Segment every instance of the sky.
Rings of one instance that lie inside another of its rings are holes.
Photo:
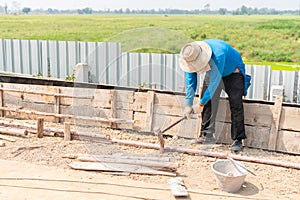
[[[47,9],[49,8],[62,10],[69,9],[80,9],[88,7],[94,10],[119,9],[127,9],[125,8],[134,9],[167,9],[165,8],[174,9],[185,9],[189,10],[198,9],[204,9],[205,4],[209,4],[211,10],[217,10],[220,8],[225,8],[229,10],[234,10],[244,5],[248,7],[257,8],[274,8],[277,10],[298,10],[300,6],[300,0],[235,0],[21,0],[0,0],[0,6],[7,4],[9,10],[14,5],[19,7],[20,10],[24,7],[28,7],[32,9],[42,8],[43,9]]]

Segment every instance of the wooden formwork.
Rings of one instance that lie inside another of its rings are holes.
[[[77,125],[89,125],[132,130],[144,132],[153,132],[155,126],[163,128],[181,117],[185,104],[185,96],[183,94],[151,90],[113,89],[105,89],[74,87],[51,86],[43,85],[8,83],[2,82],[0,89],[1,116],[34,119],[43,116],[46,121],[59,122],[71,122]],[[244,145],[250,147],[295,154],[300,154],[300,113],[300,106],[293,104],[282,104],[282,97],[277,97],[275,102],[244,100],[245,119],[247,138]],[[221,98],[218,111],[216,127],[216,136],[218,142],[228,144],[232,143],[230,136],[230,112],[228,102],[226,98]],[[197,130],[198,121],[197,116],[193,116],[191,120],[185,120],[169,130],[164,134],[175,135],[187,138],[194,138]],[[199,99],[195,98],[195,105]]]

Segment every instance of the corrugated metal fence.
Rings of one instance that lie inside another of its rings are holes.
[[[125,86],[136,87],[156,87],[157,89],[184,92],[184,74],[178,66],[178,55],[172,54],[131,53],[127,52],[121,52],[121,46],[119,43],[107,42],[86,42],[64,41],[21,40],[0,39],[0,69],[1,71],[48,77],[65,79],[73,74],[77,63],[87,63],[90,68],[90,82]],[[299,102],[300,92],[299,71],[273,71],[267,66],[246,66],[246,70],[248,74],[252,75],[252,83],[248,95],[249,99],[270,100],[274,89],[279,85],[284,87],[284,100],[287,102]]]

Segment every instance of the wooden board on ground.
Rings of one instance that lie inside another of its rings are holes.
[[[173,195],[173,196],[178,197],[185,197],[189,195],[187,190],[186,189],[184,185],[184,183],[181,177],[175,177],[177,178],[173,178],[168,180],[168,184],[170,185],[171,191]]]
[[[176,176],[176,173],[163,171],[157,170],[152,169],[148,167],[138,166],[139,165],[121,164],[106,163],[92,162],[73,162],[69,164],[70,167],[74,169],[84,170],[93,171],[99,171],[118,172],[127,172],[137,174],[157,175],[174,176]]]
[[[8,136],[2,135],[0,133],[0,139],[12,142],[15,142],[16,140]]]
[[[157,169],[168,170],[176,170],[178,167],[178,163],[172,162],[167,162],[148,160],[132,159],[128,159],[120,157],[105,157],[96,155],[92,155],[84,154],[86,155],[81,155],[77,157],[77,160],[85,162],[101,162],[110,163],[127,164],[136,165],[145,166]]]
[[[119,158],[131,160],[145,160],[161,162],[170,162],[170,158],[168,157],[161,157],[143,156],[129,155],[125,155],[117,153],[118,154],[108,155],[99,155],[81,154],[66,154],[62,157],[65,158],[76,159],[80,156],[85,155],[95,156],[103,158],[115,158],[115,159]]]

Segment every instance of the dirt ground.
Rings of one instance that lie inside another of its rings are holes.
[[[182,177],[186,187],[190,195],[187,199],[300,199],[300,170],[246,162],[242,162],[246,167],[257,175],[248,174],[240,191],[234,194],[222,191],[217,186],[214,174],[211,169],[211,165],[217,160],[216,158],[190,155],[179,153],[169,152],[161,153],[157,150],[132,147],[114,144],[105,144],[100,142],[82,141],[77,140],[65,141],[61,138],[57,137],[44,137],[40,139],[35,137],[35,135],[30,135],[23,137],[13,137],[17,142],[11,142],[5,141],[6,146],[0,148],[1,169],[0,174],[0,199],[41,199],[32,193],[36,188],[27,188],[27,194],[26,198],[18,193],[21,184],[23,190],[28,182],[19,180],[24,176],[28,178],[33,177],[32,171],[40,171],[44,174],[37,177],[41,179],[55,179],[55,175],[61,177],[66,176],[75,180],[88,181],[88,183],[106,180],[112,183],[121,183],[117,186],[112,184],[111,187],[98,185],[101,187],[108,187],[105,191],[110,191],[110,196],[100,193],[94,193],[92,198],[90,193],[80,192],[83,188],[87,187],[89,191],[93,190],[95,186],[88,185],[80,186],[69,183],[69,190],[63,190],[60,192],[68,196],[60,196],[65,199],[173,199],[167,182],[170,177],[164,176],[142,175],[132,174],[125,176],[121,176],[106,172],[83,171],[70,169],[68,164],[74,160],[61,157],[66,154],[92,154],[109,155],[119,153],[126,155],[135,155],[165,157],[170,157],[172,161],[179,163],[179,167],[177,170],[178,176]],[[151,143],[157,143],[157,139],[154,135],[123,130],[86,127],[88,128],[80,128],[81,131],[90,132],[94,132],[111,136],[113,138]],[[166,146],[174,146],[187,148],[200,149],[215,152],[230,153],[229,145],[217,144],[204,144],[200,145],[190,144],[190,140],[182,138],[168,137],[166,140]],[[271,152],[255,149],[245,148],[239,155],[296,163],[300,163],[300,156]],[[38,191],[48,191],[42,199],[52,199],[51,194],[59,192],[48,189],[58,185],[57,182],[48,182],[46,186]],[[63,129],[62,124],[45,123],[45,127],[59,128]],[[10,119],[11,121],[32,124],[37,123],[35,121]],[[133,192],[129,190],[128,185],[137,185]],[[77,191],[77,196],[71,196]],[[17,174],[21,170],[21,175]],[[42,180],[36,179],[40,183]],[[74,129],[80,129],[75,126]],[[139,186],[144,187],[139,189]]]

